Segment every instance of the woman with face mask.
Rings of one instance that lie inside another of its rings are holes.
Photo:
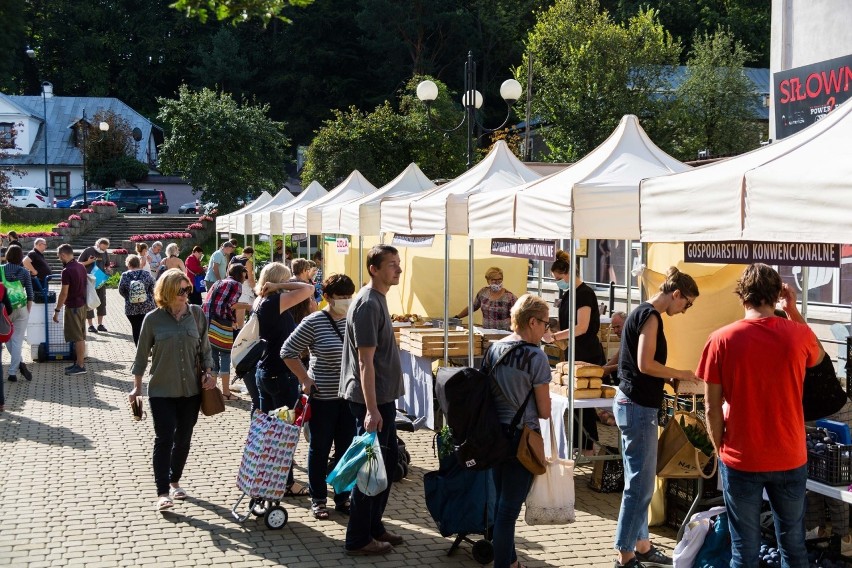
[[[312,503],[311,510],[315,518],[322,520],[328,519],[326,474],[329,454],[333,442],[337,459],[348,448],[355,433],[355,422],[346,401],[338,396],[347,312],[355,289],[354,283],[348,276],[341,274],[331,274],[323,283],[323,296],[329,304],[323,309],[313,313],[304,318],[283,344],[280,355],[288,367],[298,379],[304,393],[311,394],[310,445],[308,455],[308,469],[309,487]],[[335,510],[347,513],[349,508],[349,492],[334,495]],[[310,363],[307,372],[299,356],[306,349],[310,355]]]
[[[570,293],[576,294],[576,311],[574,315],[575,360],[602,366],[605,362],[605,353],[598,337],[600,325],[600,315],[597,298],[593,289],[583,282],[575,270],[575,275],[570,274],[570,256],[565,252],[559,249],[551,268],[552,275],[563,294],[559,306],[559,330],[551,334],[553,340],[569,340],[569,324],[571,316],[570,305]],[[597,439],[597,423],[596,412],[583,412],[583,427],[586,432],[583,451],[585,455],[593,455],[593,444]],[[574,436],[574,448],[578,445],[578,429],[575,425]],[[567,359],[568,353],[567,348],[565,354]],[[580,413],[575,410],[575,416]]]
[[[485,276],[488,286],[482,288],[476,294],[473,305],[474,311],[481,309],[483,317],[482,328],[511,331],[511,320],[510,309],[518,299],[513,293],[503,288],[503,270],[497,267],[491,267],[486,271]],[[463,318],[468,315],[468,309],[466,307],[454,317]]]

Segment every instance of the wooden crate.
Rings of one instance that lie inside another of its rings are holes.
[[[403,328],[400,334],[400,348],[404,349],[417,356],[438,358],[444,356],[444,330],[435,328]],[[463,331],[450,331],[448,341],[448,356],[468,356],[468,333]],[[474,356],[482,355],[482,343],[480,338],[474,338]]]

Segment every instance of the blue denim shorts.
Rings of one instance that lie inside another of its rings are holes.
[[[215,347],[211,347],[214,364],[213,369],[216,374],[220,375],[230,375],[231,357],[231,352],[222,350]]]

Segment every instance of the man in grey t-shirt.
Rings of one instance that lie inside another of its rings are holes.
[[[398,251],[389,245],[376,245],[367,253],[367,266],[371,281],[359,292],[348,311],[340,378],[340,396],[348,402],[356,423],[358,436],[368,432],[376,432],[385,464],[387,476],[390,481],[398,459],[395,422],[397,399],[404,394],[398,347],[395,342],[392,323],[386,300],[386,294],[392,285],[398,285],[401,269]],[[386,530],[382,522],[382,518],[390,491],[390,482],[386,490],[374,497],[368,497],[355,486],[351,495],[351,508],[344,547],[349,555],[365,555],[384,554],[403,542],[403,538]]]

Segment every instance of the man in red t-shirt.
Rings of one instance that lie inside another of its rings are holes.
[[[807,477],[807,458],[802,397],[805,368],[816,365],[821,355],[816,337],[806,325],[774,316],[775,304],[780,299],[782,308],[789,313],[796,310],[794,291],[783,284],[778,273],[764,263],[747,266],[735,289],[745,309],[745,318],[715,331],[707,341],[695,375],[705,381],[705,404],[709,432],[721,459],[719,466],[733,543],[732,567],[757,566],[760,546],[760,512],[764,488],[774,513],[776,534],[782,556],[790,567],[809,566],[804,541],[805,484]]]
[[[57,254],[64,267],[61,276],[61,289],[53,316],[53,321],[58,323],[59,315],[64,305],[65,309],[63,325],[65,340],[74,344],[75,356],[75,363],[65,369],[65,375],[80,375],[86,373],[84,360],[86,347],[86,328],[88,276],[85,267],[74,259],[74,252],[72,246],[66,243],[57,248]]]

